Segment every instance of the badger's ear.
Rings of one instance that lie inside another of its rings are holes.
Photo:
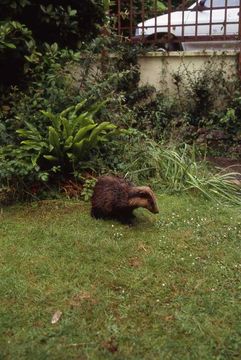
[[[137,187],[132,187],[129,192],[129,198],[136,197],[149,198],[153,196],[152,194],[152,190],[149,187],[145,186],[139,186]]]
[[[150,194],[145,190],[139,190],[138,192],[138,196],[142,197],[146,197],[145,198],[150,196]]]
[[[128,193],[128,197],[131,198],[138,196],[138,191],[136,187],[132,187],[134,188],[130,188]]]
[[[150,187],[146,186],[141,186],[137,188],[138,194],[139,196],[146,197],[152,197],[152,191]]]

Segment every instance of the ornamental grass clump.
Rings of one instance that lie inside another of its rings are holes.
[[[161,149],[160,158],[162,169],[161,175],[169,189],[176,191],[182,191],[195,190],[203,194],[208,198],[214,200],[218,200],[241,205],[241,189],[237,186],[235,182],[237,174],[236,172],[224,173],[223,171],[215,172],[211,171],[206,161],[202,159],[198,160],[196,156],[195,148],[185,145],[181,150],[173,149]]]
[[[131,178],[137,179],[152,178],[157,187],[161,187],[171,192],[195,191],[204,195],[208,198],[217,201],[241,205],[241,189],[236,183],[237,173],[233,172],[215,171],[210,167],[204,158],[199,155],[195,147],[186,144],[180,147],[170,146],[164,146],[146,138],[145,140],[142,139],[139,144],[133,145],[133,149],[130,160],[124,169]]]

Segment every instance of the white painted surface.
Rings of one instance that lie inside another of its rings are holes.
[[[220,71],[227,80],[238,78],[238,61],[239,53],[236,51],[231,51],[223,52],[211,51],[193,52],[189,51],[187,52],[151,52],[138,58],[138,63],[140,67],[140,85],[146,85],[146,84],[154,86],[157,90],[161,90],[164,92],[168,92],[172,93],[177,91],[177,87],[175,86],[174,75],[177,74],[184,77],[187,73],[193,75],[200,70],[206,69],[206,72],[210,67],[210,71]]]

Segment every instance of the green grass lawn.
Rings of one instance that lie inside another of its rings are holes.
[[[131,227],[112,221],[93,220],[89,214],[89,205],[71,201],[47,201],[4,208],[0,214],[0,359],[123,359],[208,359],[240,359],[241,355],[241,213],[240,208],[220,206],[203,200],[186,196],[165,196],[159,196],[160,215],[155,216],[144,210],[138,210],[135,225]],[[63,313],[56,325],[50,322],[57,309]]]

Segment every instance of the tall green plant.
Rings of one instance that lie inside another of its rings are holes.
[[[20,129],[16,132],[24,139],[21,143],[21,148],[32,153],[31,160],[34,165],[41,160],[47,160],[53,166],[59,166],[63,170],[72,171],[78,165],[89,160],[91,150],[98,147],[100,143],[107,142],[109,138],[116,130],[116,126],[107,121],[99,123],[95,122],[94,118],[97,112],[104,106],[105,102],[95,104],[88,109],[84,109],[87,99],[76,105],[66,109],[59,114],[55,115],[51,112],[41,111],[48,119],[50,123],[47,130],[47,137],[31,124],[26,123],[27,129]]]
[[[241,205],[241,189],[236,184],[236,179],[237,173],[233,173],[215,172],[211,171],[206,162],[200,157],[195,148],[186,144],[180,148],[174,147],[169,147],[158,144],[144,136],[139,136],[132,146],[126,144],[125,154],[128,154],[121,171],[126,173],[135,180],[153,179],[157,187],[163,187],[173,192],[195,191],[202,194],[206,197],[213,200]]]

